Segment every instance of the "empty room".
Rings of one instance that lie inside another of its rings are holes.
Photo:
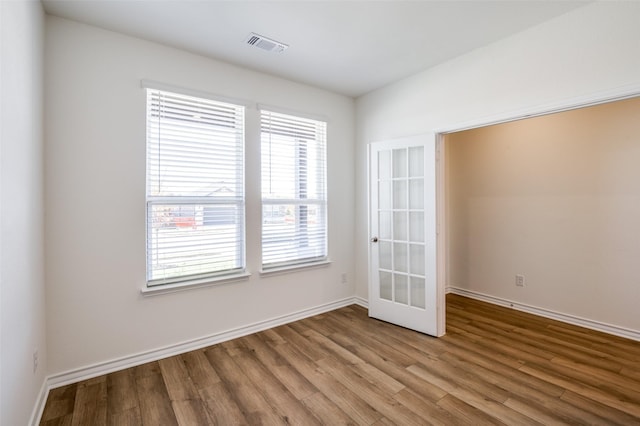
[[[640,3],[632,1],[212,1],[0,0],[0,425],[413,424],[635,424],[640,422],[639,214],[640,112]]]

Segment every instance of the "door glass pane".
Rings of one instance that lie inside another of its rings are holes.
[[[408,262],[407,243],[393,243],[394,271],[404,272],[408,272]]]
[[[379,267],[383,269],[392,270],[392,252],[391,254],[392,243],[384,241],[379,241]]]
[[[378,156],[378,175],[379,179],[391,179],[391,160],[390,151],[386,151],[379,151]]]
[[[420,178],[421,179],[411,179],[409,182],[409,209],[424,209],[424,179]]]
[[[395,287],[395,300],[397,303],[408,304],[408,276],[399,274],[394,274]]]
[[[380,292],[380,298],[388,300],[392,300],[393,285],[392,284],[392,274],[389,272],[381,271],[379,272]]]
[[[379,238],[388,240],[392,239],[391,228],[391,212],[379,212]]]
[[[380,181],[379,184],[379,195],[378,199],[379,205],[379,209],[384,210],[388,210],[392,209],[391,198],[391,181]]]
[[[407,180],[397,180],[393,182],[393,209],[407,209]]]
[[[416,244],[410,244],[410,274],[420,275],[424,276],[425,270],[424,271],[425,255],[425,250],[424,245]]]
[[[424,147],[413,147],[409,149],[409,177],[424,177]]]
[[[425,189],[432,190],[425,187],[424,147],[411,147],[379,151],[377,155],[378,177],[378,229],[376,230],[379,241],[377,246],[379,259],[378,260],[379,297],[384,300],[393,301],[404,306],[399,309],[420,308],[425,310],[425,251]]]
[[[393,239],[397,241],[408,241],[407,234],[408,225],[407,222],[407,211],[401,211],[399,212],[397,211],[393,213],[394,222],[393,220]]]
[[[393,149],[393,178],[407,177],[407,150],[403,148],[401,149]]]
[[[422,278],[413,277],[413,275],[410,279],[411,303],[412,306],[421,308],[425,309],[425,280]]]
[[[409,240],[413,242],[424,242],[424,212],[410,212],[409,215],[410,224],[409,235],[410,236]]]

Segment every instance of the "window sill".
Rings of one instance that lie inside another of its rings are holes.
[[[261,277],[265,277],[275,275],[297,272],[308,269],[314,269],[329,266],[332,262],[328,259],[326,260],[309,263],[298,264],[279,267],[262,270],[259,273]]]
[[[151,286],[152,287],[146,286],[141,289],[141,294],[144,296],[153,296],[163,294],[171,293],[199,288],[229,283],[248,279],[251,275],[248,271],[235,274],[216,277],[211,277],[175,283]]]

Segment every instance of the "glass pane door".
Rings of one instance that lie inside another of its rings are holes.
[[[377,217],[379,235],[378,240],[378,259],[379,297],[387,301],[423,309],[425,308],[425,205],[424,146],[413,146],[377,151],[378,176]]]

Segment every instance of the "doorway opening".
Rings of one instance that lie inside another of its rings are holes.
[[[640,100],[636,93],[611,99],[604,99],[493,122],[439,132],[438,140],[443,146],[444,165],[438,173],[438,186],[444,196],[437,200],[439,221],[446,236],[438,250],[438,265],[442,272],[447,291],[631,338],[639,338],[640,322],[634,317],[632,302],[640,297],[636,282],[640,271],[636,260],[640,254],[640,166],[640,123]]]

